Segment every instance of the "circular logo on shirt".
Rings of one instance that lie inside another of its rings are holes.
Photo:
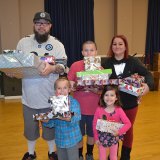
[[[51,51],[53,48],[54,47],[50,44],[47,44],[45,47],[46,50]]]

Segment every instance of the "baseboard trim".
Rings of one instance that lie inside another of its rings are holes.
[[[21,99],[23,97],[21,96],[5,96],[4,99]]]
[[[0,99],[5,97],[4,96],[4,95],[0,95]]]

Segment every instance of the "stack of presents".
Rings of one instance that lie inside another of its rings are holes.
[[[118,85],[120,91],[128,93],[138,97],[139,95],[140,97],[143,92],[144,88],[143,88],[142,84],[144,81],[144,77],[140,76],[137,74],[132,75],[129,77],[122,79],[109,79],[110,75],[111,75],[112,71],[111,69],[103,69],[101,66],[101,58],[97,56],[95,57],[85,57],[84,60],[85,67],[85,71],[81,72],[77,72],[77,89],[81,89],[83,90],[87,89],[91,87],[97,88],[100,90],[102,90],[104,85],[110,85],[108,84]],[[96,129],[101,132],[105,132],[113,134],[113,130],[119,129],[124,125],[121,123],[113,122],[106,120],[102,119],[98,119],[96,126]]]
[[[84,57],[85,71],[79,72],[77,72],[77,90],[84,90],[87,86],[87,88],[92,87],[99,88],[97,89],[102,90],[104,85],[112,84],[117,85],[119,86],[119,90],[138,97],[142,94],[144,89],[142,85],[144,81],[144,77],[140,76],[137,74],[132,75],[129,77],[122,79],[109,79],[110,75],[112,74],[112,70],[110,69],[103,69],[101,66],[101,57],[97,56],[93,57]],[[66,65],[66,59],[60,59],[58,60],[53,57],[39,57],[33,54],[25,54],[20,51],[8,51],[8,52],[0,54],[0,71],[4,72],[8,74],[14,74],[15,77],[20,78],[39,77],[41,72],[45,66],[44,60],[45,61],[52,64],[60,63]],[[71,117],[75,113],[71,113],[69,109],[68,97],[64,96],[53,96],[49,98],[49,102],[51,105],[51,111],[47,113],[42,113],[33,115],[33,120],[51,119],[59,117]],[[115,124],[102,120],[104,121],[99,121],[97,124],[97,128],[100,127],[99,130],[103,130],[105,128],[111,128],[108,126],[112,126]],[[117,124],[114,125],[120,127],[121,127],[121,125]],[[107,123],[104,125],[105,121]],[[101,128],[100,126],[105,126]]]
[[[94,57],[85,57],[84,59],[85,67],[85,71],[81,72],[77,72],[77,88],[79,89],[83,89],[87,87],[94,87],[99,89],[103,89],[103,86],[109,84],[118,85],[120,91],[126,92],[135,96],[140,96],[143,92],[144,88],[143,88],[142,84],[144,81],[144,77],[137,74],[132,75],[123,79],[109,79],[110,75],[112,74],[112,70],[110,69],[103,69],[101,66],[101,58],[98,56]]]

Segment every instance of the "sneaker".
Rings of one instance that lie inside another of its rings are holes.
[[[34,151],[34,155],[30,154],[28,153],[30,152],[26,152],[23,157],[22,160],[36,160],[36,153]]]
[[[94,160],[93,157],[93,155],[87,154],[86,155],[86,160]]]
[[[83,156],[81,156],[80,155],[79,160],[84,160]]]
[[[58,160],[58,157],[56,153],[54,152],[53,151],[50,155],[48,151],[48,159],[51,160]]]

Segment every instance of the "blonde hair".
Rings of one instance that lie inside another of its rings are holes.
[[[69,79],[68,81],[67,77],[61,77],[57,79],[54,84],[54,88],[56,91],[57,85],[58,83],[64,81],[66,81],[68,84],[69,89],[71,87],[70,84]]]

